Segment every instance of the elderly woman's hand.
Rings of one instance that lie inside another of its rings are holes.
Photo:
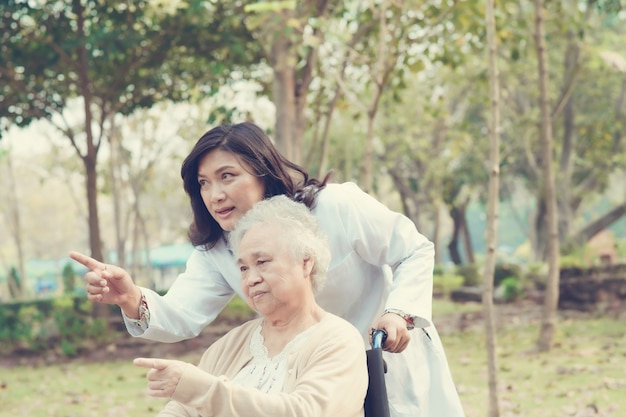
[[[137,358],[132,362],[137,366],[151,369],[146,374],[148,381],[148,392],[150,396],[157,397],[170,398],[176,389],[184,371],[190,365],[182,361],[150,358]]]
[[[398,353],[403,351],[408,345],[411,339],[407,325],[405,320],[396,314],[388,313],[380,317],[378,321],[374,325],[374,329],[384,329],[387,334],[386,340],[383,346],[383,349],[392,353]]]

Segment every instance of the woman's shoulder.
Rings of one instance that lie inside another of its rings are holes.
[[[341,183],[329,183],[322,189],[320,193],[320,197],[325,196],[342,196],[348,193],[362,193],[364,192],[356,183],[352,182],[345,182]]]
[[[320,322],[320,331],[328,338],[330,334],[334,338],[338,338],[343,341],[348,340],[352,340],[361,343],[362,337],[356,327],[346,320],[334,314],[327,312],[324,317]]]
[[[367,195],[356,183],[350,182],[346,182],[344,183],[331,183],[326,185],[319,193],[314,211],[323,211],[334,210],[338,208],[344,208],[349,206],[360,199],[360,196]]]

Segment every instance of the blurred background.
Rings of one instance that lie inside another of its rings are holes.
[[[85,301],[82,279],[85,270],[66,256],[72,249],[127,268],[140,284],[165,292],[180,271],[192,249],[185,237],[191,216],[180,178],[181,161],[204,131],[221,124],[253,121],[265,129],[284,155],[320,178],[332,170],[334,181],[353,181],[394,210],[405,213],[436,246],[435,294],[444,312],[457,311],[462,303],[480,302],[486,246],[490,100],[484,3],[473,1],[356,0],[340,2],[318,1],[75,0],[29,1],[4,0],[0,6],[0,277],[1,353],[41,354],[50,342],[59,356],[74,357],[85,349],[85,340],[115,326],[118,311],[93,306]],[[585,2],[547,0],[543,6],[553,149],[547,155],[540,146],[540,78],[536,50],[535,4],[524,1],[498,2],[495,12],[500,91],[500,177],[495,298],[503,303],[541,302],[547,270],[547,211],[543,162],[552,159],[556,181],[561,275],[561,308],[604,312],[623,310],[626,288],[623,264],[626,258],[626,10],[624,0],[592,0]],[[66,308],[69,317],[52,317]],[[62,332],[75,325],[72,338]]]

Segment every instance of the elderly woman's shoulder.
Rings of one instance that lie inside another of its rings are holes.
[[[336,315],[327,312],[321,322],[323,331],[327,332],[335,337],[339,337],[343,339],[357,341],[362,344],[362,338],[358,330],[350,323],[346,320]]]

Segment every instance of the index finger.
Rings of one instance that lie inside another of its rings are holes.
[[[145,368],[163,369],[167,367],[167,362],[159,359],[153,358],[135,358],[133,361],[134,365]]]
[[[70,258],[82,264],[86,267],[91,270],[104,270],[106,265],[102,263],[93,258],[78,252],[73,251],[69,253]]]

